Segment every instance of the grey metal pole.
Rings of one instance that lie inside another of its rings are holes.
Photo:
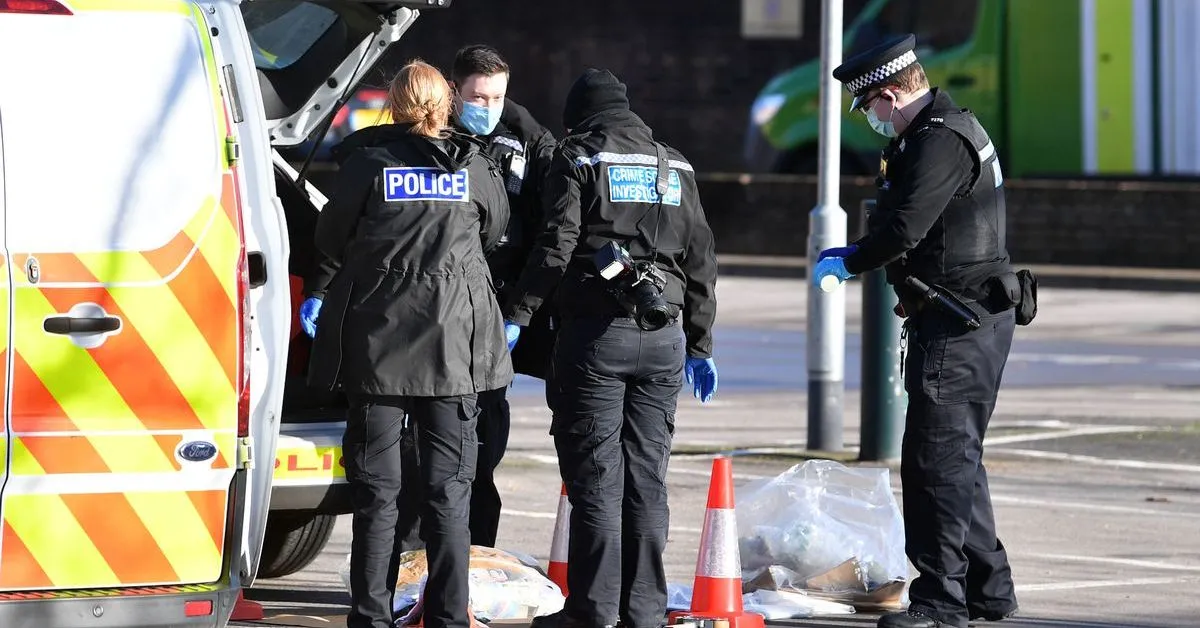
[[[884,269],[866,272],[862,277],[863,300],[862,309],[861,412],[859,461],[890,461],[900,459],[906,399],[900,364],[900,318],[893,313],[898,298],[887,283]],[[874,209],[876,201],[867,199],[862,205],[864,231],[868,213]]]
[[[840,167],[841,89],[831,72],[842,61],[843,0],[822,0],[822,9],[819,158],[818,203],[809,215],[808,267],[811,273],[821,250],[845,245],[847,217],[839,202]],[[844,350],[845,336],[845,292],[839,289],[828,293],[821,291],[810,279],[807,307],[808,429],[808,448],[812,450],[837,451],[843,448]]]

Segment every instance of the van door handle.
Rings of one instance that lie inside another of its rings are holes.
[[[91,334],[115,332],[121,328],[121,318],[114,316],[91,317],[71,316],[52,316],[45,319],[43,326],[45,332],[64,335],[79,334]]]

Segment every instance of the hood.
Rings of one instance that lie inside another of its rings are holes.
[[[433,162],[436,166],[446,171],[456,171],[462,168],[485,147],[478,139],[453,130],[444,138],[432,138],[412,133],[410,124],[386,124],[363,128],[351,134],[331,150],[334,159],[340,166],[351,153],[362,148],[386,148],[403,161]]]
[[[607,70],[588,69],[575,81],[566,98],[563,113],[563,123],[565,128],[573,130],[580,127],[582,122],[599,114],[615,111],[629,111],[630,108],[626,93],[626,85],[620,82],[615,75]]]
[[[501,116],[500,123],[524,141],[533,141],[550,132],[547,128],[540,124],[525,107],[515,102],[510,98],[506,98]]]

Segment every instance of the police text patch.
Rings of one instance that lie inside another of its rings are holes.
[[[436,168],[416,167],[391,167],[383,169],[384,187],[384,200],[389,202],[432,201],[469,202],[469,172],[465,169],[454,172],[446,172]]]
[[[645,203],[659,203],[659,195],[656,188],[657,168],[640,166],[620,165],[609,165],[607,168],[610,202]],[[666,205],[681,206],[682,189],[678,172],[672,169],[668,176],[668,190],[661,202]]]

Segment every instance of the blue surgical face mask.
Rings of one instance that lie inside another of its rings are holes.
[[[474,135],[485,136],[491,134],[499,122],[503,108],[503,101],[487,107],[463,101],[460,120],[464,128]]]
[[[879,119],[873,108],[866,113],[867,120],[874,131],[888,138],[894,138],[898,136],[894,124],[891,119],[884,121]]]

